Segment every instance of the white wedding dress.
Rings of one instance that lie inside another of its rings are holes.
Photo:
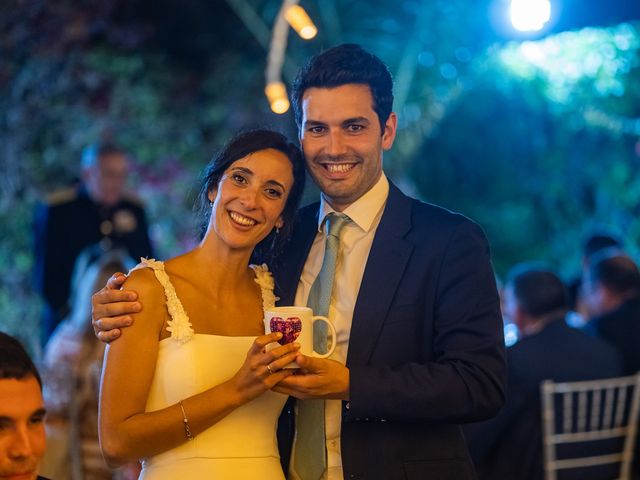
[[[284,480],[277,446],[276,431],[278,418],[287,396],[268,391],[252,401],[240,407],[206,430],[196,435],[194,439],[163,453],[142,460],[143,467],[139,478],[146,480],[180,480],[201,479],[224,480]],[[194,333],[188,318],[165,271],[162,262],[144,260],[136,268],[152,267],[157,278],[164,287],[167,299],[167,305],[171,318],[167,330],[171,331],[171,337],[160,341],[155,373],[147,400],[146,411],[154,411],[177,403],[181,400],[206,390],[231,378],[241,366],[252,343],[256,337],[232,337]],[[273,280],[266,267],[254,267],[257,282],[261,285],[264,307],[269,308],[276,302],[273,293]]]

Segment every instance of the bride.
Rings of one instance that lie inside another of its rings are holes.
[[[100,394],[100,440],[104,456],[111,466],[142,458],[143,469],[140,478],[153,480],[182,478],[243,479],[283,479],[276,441],[276,423],[286,397],[270,390],[293,371],[281,369],[295,358],[297,345],[288,345],[266,350],[267,344],[277,341],[281,334],[263,335],[263,309],[274,305],[273,280],[266,266],[249,265],[251,260],[262,260],[287,236],[304,187],[304,167],[299,150],[281,134],[267,130],[257,130],[236,136],[207,167],[201,193],[201,201],[208,212],[204,237],[196,248],[165,263],[143,259],[127,279],[127,289],[136,291],[144,307],[134,318],[133,326],[122,330],[121,337],[107,347]]]

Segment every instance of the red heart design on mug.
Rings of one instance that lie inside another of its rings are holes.
[[[302,327],[302,323],[299,317],[287,317],[285,320],[281,317],[273,317],[270,321],[270,332],[280,332],[284,336],[277,342],[283,345],[294,342],[300,334]]]

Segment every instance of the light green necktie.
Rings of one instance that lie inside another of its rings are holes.
[[[324,400],[314,399],[312,400],[301,400],[297,402],[298,407],[296,423],[294,470],[301,480],[319,480],[326,469],[326,440],[325,435]],[[308,301],[308,306],[313,309],[314,315],[328,316],[334,281],[335,272],[340,243],[339,234],[344,225],[351,220],[345,215],[332,213],[327,216],[325,221],[327,232],[324,257],[321,269],[311,288]],[[325,352],[327,343],[327,328],[325,322],[317,322],[314,328],[314,349],[320,353]]]

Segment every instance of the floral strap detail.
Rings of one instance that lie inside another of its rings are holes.
[[[167,329],[171,334],[171,338],[181,343],[185,343],[193,338],[194,332],[192,325],[186,312],[176,293],[175,289],[170,280],[164,268],[164,262],[153,259],[149,259],[141,258],[141,262],[129,272],[143,268],[151,268],[154,272],[156,278],[163,287],[165,292],[167,309],[171,318],[167,323]]]
[[[258,265],[253,264],[249,266],[254,270],[255,277],[254,281],[260,286],[263,306],[263,312],[274,307],[276,302],[280,298],[275,296],[274,292],[275,284],[274,279],[266,264]]]

